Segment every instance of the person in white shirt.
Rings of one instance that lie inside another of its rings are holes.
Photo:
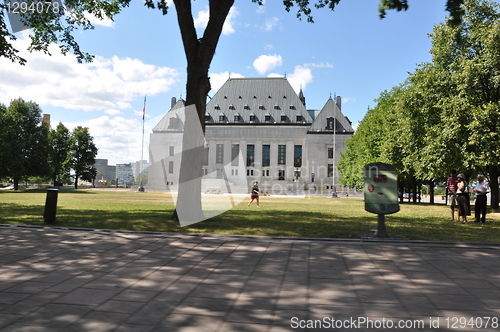
[[[475,223],[485,223],[486,210],[487,206],[487,198],[486,194],[490,192],[490,188],[488,183],[485,180],[483,175],[479,174],[477,177],[478,181],[475,188],[476,195],[475,206]]]

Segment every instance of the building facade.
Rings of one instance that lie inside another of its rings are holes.
[[[116,180],[116,166],[112,165],[108,165],[108,159],[97,159],[95,160],[94,169],[95,167],[97,173],[96,180],[100,183],[104,182],[105,183],[111,182]]]
[[[275,194],[284,194],[303,190],[329,192],[337,181],[333,167],[340,161],[340,154],[346,150],[346,141],[353,135],[354,131],[349,120],[341,113],[341,97],[329,98],[321,110],[308,110],[302,91],[297,95],[285,77],[277,78],[229,78],[207,105],[205,117],[205,141],[203,167],[203,176],[206,187],[219,188],[224,192],[228,182],[232,186],[246,189],[254,181],[259,181],[260,190]],[[155,127],[150,137],[150,157],[149,188],[177,190],[184,120],[182,112],[185,101],[173,99],[171,108]]]
[[[130,186],[133,184],[134,180],[132,165],[131,163],[126,163],[124,164],[117,164],[116,167],[116,175],[117,185],[124,186]]]

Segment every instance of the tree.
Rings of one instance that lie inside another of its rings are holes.
[[[197,35],[191,8],[191,1],[181,0],[173,0],[187,61],[186,105],[194,105],[203,131],[205,127],[204,118],[207,95],[211,88],[208,73],[225,20],[235,0],[209,0],[209,20],[206,28],[201,38]],[[63,53],[71,51],[76,54],[79,61],[90,61],[93,56],[81,51],[72,34],[76,27],[80,26],[86,29],[91,29],[92,25],[84,15],[87,12],[99,18],[111,18],[130,4],[130,0],[107,0],[102,1],[86,0],[66,0],[67,5],[72,9],[66,12],[66,22],[62,22],[60,13],[48,10],[42,15],[33,15],[24,17],[29,26],[33,27],[34,32],[30,49],[48,52],[48,44],[53,43],[58,43]],[[188,158],[184,153],[181,162],[180,182],[201,178],[202,149],[198,149]],[[0,27],[0,55],[22,63],[24,59],[18,58],[16,50],[12,48],[7,38],[14,39],[13,35],[8,32],[3,23]],[[308,0],[284,0],[285,9],[289,11],[296,5],[298,18],[306,17],[309,22],[313,22],[311,6]],[[182,185],[180,188],[178,202],[187,202],[202,215],[201,204],[201,194],[190,191],[184,192]],[[408,9],[408,0],[380,0],[380,16],[384,17],[386,10],[395,9],[399,11]],[[456,21],[460,18],[461,10],[460,6],[464,0],[447,0],[447,8]],[[145,0],[145,5],[150,8],[157,8],[166,16],[169,8],[165,0]],[[318,0],[314,7],[319,8],[326,7],[333,10],[340,0]],[[182,166],[185,162],[193,166],[188,169],[201,169],[187,175]],[[260,5],[264,4],[262,0],[251,0]],[[177,212],[175,210],[172,218],[178,220]]]
[[[41,121],[41,109],[35,102],[27,102],[20,98],[12,101],[8,108],[2,107],[0,115],[2,127],[2,140],[0,170],[0,177],[8,177],[13,179],[14,183],[14,189],[18,190],[19,182],[23,177],[38,176],[46,176],[48,172],[48,124]]]
[[[434,181],[447,175],[451,169],[458,169],[469,178],[478,173],[486,174],[489,178],[491,189],[491,207],[497,209],[499,204],[498,177],[500,170],[500,61],[500,4],[491,1],[479,0],[466,0],[463,7],[464,13],[462,22],[457,25],[443,23],[435,27],[432,35],[432,62],[422,64],[409,77],[403,88],[382,94],[374,110],[370,110],[361,123],[357,132],[348,144],[348,149],[340,166],[347,170],[362,158],[364,162],[385,161],[397,165],[398,171],[405,173],[399,178],[411,181],[414,194],[417,179],[430,181],[432,189]],[[363,157],[356,155],[357,151],[364,151]],[[355,181],[360,182],[359,175]]]
[[[73,131],[71,137],[70,164],[75,173],[75,189],[78,189],[78,181],[80,178],[87,181],[92,181],[96,175],[96,169],[94,168],[95,160],[98,150],[93,142],[93,138],[86,127],[77,126]]]
[[[0,180],[7,175],[9,167],[8,166],[8,161],[9,161],[7,152],[8,144],[8,132],[6,129],[9,125],[8,113],[7,107],[3,104],[0,103],[0,127],[3,130],[0,130]]]
[[[51,170],[51,179],[55,185],[57,178],[65,178],[69,170],[69,154],[71,146],[71,135],[68,129],[60,122],[56,128],[56,129],[50,131],[49,138],[50,149],[49,150],[49,162]]]
[[[452,152],[459,156],[467,177],[479,172],[486,174],[489,179],[491,187],[491,207],[497,210],[499,206],[498,177],[500,169],[500,128],[499,124],[500,96],[500,53],[499,49],[500,41],[500,5],[494,1],[476,0],[466,0],[464,4],[464,12],[462,24],[454,26],[443,24],[436,26],[432,35],[433,45],[431,52],[433,56],[432,69],[443,73],[442,77],[446,79],[449,93],[441,99],[440,107],[442,123],[440,133],[440,140],[450,139]]]

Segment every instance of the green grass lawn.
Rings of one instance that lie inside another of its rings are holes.
[[[359,238],[359,234],[368,233],[377,228],[377,215],[364,211],[364,203],[361,199],[345,198],[332,199],[324,197],[295,198],[274,196],[261,198],[261,208],[256,208],[255,201],[249,209],[246,205],[247,197],[236,207],[206,221],[183,228],[169,219],[175,207],[172,198],[165,192],[152,192],[138,193],[130,191],[123,192],[86,190],[60,190],[58,198],[57,220],[54,226],[146,231],[278,236],[334,238]],[[485,225],[471,223],[464,225],[450,222],[450,208],[442,205],[412,204],[401,204],[401,211],[395,214],[386,216],[386,224],[389,233],[413,240],[500,242],[500,216],[489,214]],[[46,190],[26,190],[17,192],[7,191],[0,192],[0,224],[44,225],[43,215],[46,195]],[[469,217],[469,221],[473,221],[473,217]]]

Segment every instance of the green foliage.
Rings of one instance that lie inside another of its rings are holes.
[[[371,162],[381,161],[393,164],[399,171],[400,180],[416,183],[414,179],[433,180],[447,176],[450,169],[457,169],[469,176],[475,173],[489,173],[492,190],[492,207],[498,208],[498,175],[500,168],[500,4],[484,0],[464,0],[462,20],[460,24],[448,24],[453,18],[435,27],[432,36],[432,62],[420,64],[403,85],[381,95],[375,108],[369,111],[359,126],[358,130],[348,143],[348,149],[339,165],[342,184],[350,186],[362,183],[361,165]]]
[[[97,172],[93,165],[95,164],[95,160],[98,150],[93,142],[93,138],[86,127],[77,126],[73,131],[71,136],[70,163],[71,167],[75,173],[75,190],[78,186],[78,179],[82,179],[88,181],[95,179]]]
[[[50,153],[49,152],[50,159],[51,175],[51,180],[55,182],[58,177],[62,178],[66,178],[69,172],[70,165],[69,154],[71,147],[71,135],[68,129],[61,123],[59,123],[56,129],[50,131],[49,135]]]
[[[24,177],[35,176],[45,176],[48,172],[48,135],[49,129],[48,124],[41,122],[41,109],[35,102],[27,102],[20,98],[10,102],[9,107],[0,107],[1,140],[0,153],[0,178],[8,177],[13,179],[17,191],[19,181]]]

